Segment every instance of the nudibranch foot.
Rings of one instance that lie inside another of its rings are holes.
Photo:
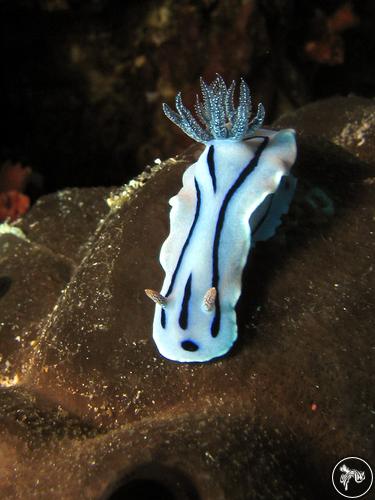
[[[297,181],[288,173],[297,156],[294,130],[273,131],[261,128],[265,111],[261,105],[255,117],[251,120],[251,98],[247,85],[241,80],[238,108],[233,105],[234,82],[228,89],[220,75],[210,86],[201,80],[203,104],[197,101],[196,110],[202,127],[183,105],[180,93],[176,99],[177,114],[164,105],[167,116],[193,138],[205,144],[205,148],[199,159],[184,172],[181,191],[170,199],[170,232],[161,249],[160,261],[166,275],[160,292],[146,293],[156,304],[153,328],[153,336],[160,353],[169,359],[181,362],[203,362],[222,356],[228,352],[237,338],[237,328],[235,307],[241,292],[242,274],[250,248],[258,241],[266,240],[274,234],[283,214],[287,212]]]

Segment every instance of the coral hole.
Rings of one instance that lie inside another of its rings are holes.
[[[178,497],[168,487],[157,481],[144,479],[134,479],[122,485],[115,491],[111,495],[108,500],[176,500]]]
[[[189,479],[179,470],[170,467],[151,464],[142,467],[132,472],[129,476],[125,476],[111,491],[105,500],[199,500],[198,493]]]

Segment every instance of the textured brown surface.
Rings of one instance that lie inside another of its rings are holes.
[[[22,224],[30,242],[7,235],[0,237],[1,259],[8,259],[12,283],[0,300],[0,315],[10,314],[9,322],[25,342],[13,342],[13,328],[1,333],[2,370],[9,355],[15,361],[12,376],[0,391],[0,490],[2,498],[107,498],[124,481],[123,498],[142,498],[139,493],[164,488],[172,498],[203,499],[299,499],[334,498],[330,480],[332,466],[343,456],[358,455],[374,464],[374,387],[370,380],[374,371],[373,326],[373,244],[374,168],[323,138],[300,135],[299,156],[294,171],[300,181],[295,202],[276,237],[255,247],[244,276],[244,290],[238,305],[239,340],[229,356],[206,364],[178,364],[161,358],[151,338],[154,307],[142,290],[147,287],[159,289],[163,275],[157,260],[161,244],[168,232],[168,198],[179,190],[182,173],[198,149],[185,159],[167,162],[143,186],[123,198],[120,191],[83,191],[84,208],[73,208],[80,200],[79,191],[61,192],[40,203]],[[24,316],[14,316],[18,303],[29,304],[28,282],[33,284],[33,304]],[[34,342],[25,346],[31,320],[34,325]],[[18,248],[12,260],[5,248],[10,243]],[[47,221],[40,227],[33,240],[33,223]],[[107,212],[105,200],[109,195],[112,209]],[[46,287],[56,272],[55,286]],[[312,192],[319,203],[311,203]]]
[[[56,254],[70,261],[73,267],[82,261],[83,255],[87,250],[87,244],[94,233],[101,218],[108,214],[109,208],[104,198],[109,192],[109,188],[97,188],[83,189],[71,188],[55,194],[42,197],[34,206],[32,212],[25,215],[18,225],[26,236],[30,236],[32,242],[49,249]]]
[[[275,125],[282,128],[292,126],[296,127],[301,135],[312,135],[324,137],[335,144],[344,148],[358,158],[369,163],[375,163],[375,101],[356,96],[352,96],[347,98],[341,97],[332,98],[309,104],[297,111],[285,114],[276,121]]]

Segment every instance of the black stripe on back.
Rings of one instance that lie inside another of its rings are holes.
[[[161,310],[161,325],[164,330],[166,322],[166,317],[165,310],[163,307]]]
[[[211,145],[208,152],[207,157],[207,161],[212,182],[214,194],[216,191],[216,175],[215,171],[214,154],[214,147],[215,146]]]
[[[219,278],[219,255],[218,257],[221,233],[223,228],[225,218],[226,210],[232,197],[239,187],[241,186],[248,176],[257,165],[260,157],[269,142],[269,137],[262,137],[263,141],[257,149],[254,156],[248,164],[242,171],[235,182],[228,191],[224,199],[220,210],[215,232],[213,251],[213,268],[212,287],[215,287],[217,292],[215,303],[215,316],[211,326],[211,333],[212,337],[217,337],[220,327],[221,316],[219,292],[218,286]]]
[[[191,294],[191,288],[192,274],[190,274],[185,286],[184,295],[182,303],[181,308],[179,319],[179,323],[181,328],[185,330],[187,329],[188,323],[188,310],[189,302]]]
[[[179,269],[181,265],[184,254],[188,246],[199,216],[201,204],[201,194],[198,182],[195,177],[194,180],[196,191],[196,199],[197,197],[195,214],[193,222],[186,240],[182,249],[175,269],[172,276],[171,282],[169,286],[168,290],[165,296],[167,297],[171,294]],[[162,310],[161,319],[161,324],[163,328],[165,328],[166,320],[166,314],[163,308]]]

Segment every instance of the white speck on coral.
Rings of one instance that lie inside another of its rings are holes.
[[[366,141],[367,137],[369,133],[372,129],[375,124],[375,113],[371,112],[366,112],[360,122],[357,121],[349,122],[336,137],[333,138],[333,142],[338,145],[345,147],[355,146],[360,147],[364,145]],[[359,153],[356,154],[358,157]]]

